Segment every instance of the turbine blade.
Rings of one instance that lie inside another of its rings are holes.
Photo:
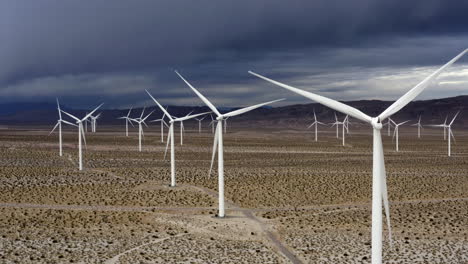
[[[132,110],[132,107],[131,107],[128,112],[127,116],[125,117],[129,117]]]
[[[380,120],[384,120],[388,117],[399,111],[399,110],[405,106],[423,91],[436,77],[461,57],[468,51],[468,49],[466,49],[436,71],[427,77],[413,88],[401,97],[396,101],[382,113],[379,116]]]
[[[249,70],[249,73],[260,78],[277,85],[315,101],[318,102],[335,110],[351,116],[371,124],[372,118],[364,113],[357,109],[337,101],[312,93],[290,86],[273,80],[263,76],[255,73]]]
[[[171,120],[173,120],[171,116],[163,106],[162,108],[162,104],[161,106],[158,101],[150,94],[148,90],[145,90],[147,93],[158,106],[166,116],[169,116],[167,117]],[[164,119],[164,116],[163,117]]]
[[[142,119],[144,121],[155,111],[151,111],[153,112],[150,112],[147,116]]]
[[[455,144],[456,140],[453,133],[452,129],[450,127],[449,131],[450,129],[450,135],[451,135],[454,142]]]
[[[411,120],[407,120],[407,121],[402,122],[398,124],[398,126],[402,125],[410,121]]]
[[[48,135],[49,137],[51,135],[58,126],[60,122],[59,120],[53,128]]]
[[[63,110],[61,110],[62,112],[69,116],[77,121],[80,121],[80,119],[78,119],[78,118]]]
[[[308,128],[309,128],[316,124],[318,122],[316,121],[314,122],[307,127]]]
[[[142,110],[140,117],[141,120],[143,116],[145,111],[145,106]]]
[[[216,130],[214,138],[213,148],[212,157],[209,173],[209,177],[211,176],[211,172],[213,167],[215,156],[217,151],[218,137],[220,136],[217,134],[223,131],[219,131],[219,122],[216,127]]]
[[[186,83],[201,100],[213,111],[216,115],[221,116],[220,112],[219,112],[213,104],[197,90],[181,75],[176,71],[174,72]]]
[[[450,123],[449,126],[451,126],[460,112],[461,111],[458,111]]]
[[[69,125],[77,127],[77,125],[72,123],[65,120],[59,120],[62,122]]]
[[[203,112],[205,113],[201,113],[192,115],[185,116],[180,118],[174,119],[174,121],[183,121],[197,117],[203,115],[205,115],[211,112]]]
[[[259,104],[256,105],[243,108],[233,111],[227,113],[222,116],[224,117],[231,117],[235,116],[248,112],[266,105],[281,101],[286,100],[284,99],[277,99],[279,100],[275,100]]]
[[[84,117],[81,121],[83,121],[87,119],[96,111],[104,104],[102,102],[100,105],[96,107],[96,108]]]

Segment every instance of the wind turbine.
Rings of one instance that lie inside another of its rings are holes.
[[[142,137],[144,137],[144,134],[142,125],[143,123],[146,127],[147,125],[145,122],[145,120],[155,111],[150,112],[148,115],[143,118],[144,113],[145,109],[144,107],[141,114],[142,115],[138,118],[130,119],[130,120],[135,122],[138,123],[139,133],[138,131],[139,137],[139,152],[143,151],[142,150]]]
[[[394,125],[394,132],[393,137],[394,139],[396,134],[396,150],[398,153],[399,149],[399,126],[400,126],[410,121],[410,120],[405,121],[397,124],[398,123],[395,123],[392,119],[392,121]]]
[[[59,130],[59,156],[63,156],[62,145],[62,123],[63,123],[77,127],[78,126],[74,124],[62,119],[61,111],[58,99],[56,99],[57,101],[57,106],[59,117],[58,121],[49,134],[49,136],[50,136],[58,126]]]
[[[310,128],[310,127],[315,126],[315,142],[319,141],[318,140],[318,127],[319,123],[321,125],[326,125],[323,123],[318,121],[316,115],[315,110],[313,111],[314,117],[314,122],[307,127]]]
[[[336,137],[338,140],[339,136],[339,125],[343,123],[339,122],[337,117],[336,113],[334,113],[335,117],[335,122],[330,124],[333,126],[331,127],[336,126]]]
[[[100,117],[101,113],[97,114],[99,115],[93,116],[91,115],[89,118],[92,120],[89,120],[91,124],[92,132],[93,133],[97,132],[96,131],[96,124],[97,124],[96,120]]]
[[[459,110],[455,115],[451,122],[446,126],[448,133],[448,155],[450,158],[451,154],[451,138],[452,136],[455,142],[455,138],[452,131],[451,127],[456,118],[460,112]]]
[[[419,115],[419,117],[418,122],[412,125],[413,126],[417,126],[418,130],[418,140],[420,137],[420,132],[422,127],[423,129],[423,126],[421,124],[421,115]]]
[[[445,120],[444,123],[437,125],[428,125],[431,127],[442,127],[444,132],[444,140],[446,140],[447,136],[446,137],[447,132],[446,134],[447,128],[447,123],[448,115],[447,115]]]
[[[130,123],[133,127],[133,124],[131,122],[130,114],[132,110],[132,108],[130,108],[127,115],[125,116],[120,117],[117,119],[125,119],[126,129],[126,135],[128,138],[128,123]]]
[[[96,111],[104,104],[101,104],[97,107],[83,118],[84,119],[80,119],[76,117],[65,111],[61,110],[64,113],[72,118],[76,120],[76,122],[78,125],[78,137],[79,157],[79,170],[82,170],[83,168],[82,157],[82,139],[84,140],[85,146],[86,144],[85,134],[84,131],[83,126],[83,122],[87,122],[85,121]]]
[[[458,111],[455,115],[451,122],[447,125],[447,117],[445,120],[443,124],[437,125],[429,125],[432,127],[443,127],[444,131],[444,141],[446,136],[446,131],[448,131],[447,135],[448,137],[448,155],[450,158],[451,154],[451,140],[452,136],[454,141],[455,139],[455,138],[452,131],[451,126],[455,120],[458,115],[460,111]]]
[[[269,104],[280,101],[285,99],[276,100],[243,108],[236,110],[223,114],[221,114],[211,102],[198,91],[183,77],[176,71],[175,72],[192,90],[196,94],[217,116],[216,121],[217,123],[213,147],[213,152],[209,175],[211,172],[217,147],[218,147],[218,192],[219,208],[218,217],[225,217],[224,194],[224,179],[223,138],[223,121],[227,118],[239,115]]]
[[[210,113],[211,120],[212,120],[209,125],[210,125],[212,129],[212,133],[214,133],[214,124],[216,120],[215,120],[211,114]]]
[[[203,113],[191,115],[188,115],[184,117],[179,118],[175,118],[169,114],[169,112],[165,109],[162,106],[147,90],[145,90],[147,93],[151,98],[158,106],[162,111],[169,119],[169,127],[168,136],[166,144],[166,150],[164,155],[164,159],[165,159],[169,144],[170,144],[171,152],[171,182],[170,186],[173,187],[177,186],[176,185],[175,164],[175,159],[174,136],[174,123],[177,122],[183,121],[203,115],[207,114],[208,113]]]
[[[161,142],[164,142],[164,126],[169,127],[167,123],[166,123],[164,119],[166,114],[164,113],[162,117],[162,118],[150,121],[151,122],[160,122],[161,130],[160,135],[161,133]]]
[[[342,125],[342,145],[345,146],[345,129],[347,129],[347,125],[346,125],[348,121],[347,121],[349,117],[347,114],[343,121],[339,121],[335,112],[335,120],[336,120],[333,124],[332,122],[332,126],[335,126],[336,124],[336,137],[339,138],[339,125]]]
[[[194,118],[198,121],[199,135],[201,132],[201,121],[205,119],[206,118],[206,114],[205,116],[199,119],[198,118]]]
[[[382,122],[405,106],[417,96],[442,72],[466,53],[468,49],[466,49],[439,69],[430,75],[397,100],[378,116],[373,118],[365,114],[357,109],[337,101],[290,86],[270,79],[249,71],[253,75],[279,86],[308,98],[343,113],[370,124],[373,128],[373,170],[372,193],[372,211],[371,260],[372,264],[382,264],[382,234],[383,230],[382,219],[382,199],[387,219],[387,224],[389,228],[389,237],[391,242],[391,234],[389,208],[386,179],[384,156],[381,136]]]
[[[387,126],[387,136],[390,136],[391,128],[393,120],[390,118],[388,118],[386,123],[383,124],[383,126]]]

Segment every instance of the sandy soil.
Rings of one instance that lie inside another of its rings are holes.
[[[320,142],[313,142],[313,136],[302,131],[269,131],[260,133],[253,131],[232,131],[225,135],[225,182],[228,216],[223,219],[217,218],[217,183],[216,170],[210,178],[208,172],[211,155],[212,134],[186,133],[183,146],[176,145],[177,188],[169,187],[169,163],[162,159],[165,145],[161,143],[158,133],[145,132],[144,152],[137,152],[137,135],[126,138],[119,133],[106,132],[87,135],[88,146],[84,156],[85,171],[77,171],[76,135],[68,131],[64,136],[64,157],[58,157],[57,138],[44,131],[2,131],[0,140],[0,262],[5,263],[370,263],[371,138],[366,130],[355,131],[348,138],[344,148],[331,131],[319,137]],[[393,243],[385,242],[384,259],[386,263],[468,263],[468,136],[459,135],[451,158],[446,157],[446,145],[435,130],[419,141],[412,130],[401,134],[400,152],[395,152],[390,138],[384,137],[384,142],[393,232]]]

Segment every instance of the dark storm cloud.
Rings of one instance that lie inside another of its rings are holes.
[[[161,97],[186,103],[185,96],[192,96],[189,91],[175,92],[175,88],[186,87],[174,76],[172,69],[179,68],[202,87],[218,87],[217,96],[225,102],[235,103],[243,96],[231,89],[251,86],[253,82],[245,73],[250,68],[274,73],[275,77],[289,79],[316,76],[336,69],[348,75],[350,68],[369,67],[398,67],[438,65],[467,46],[468,1],[454,0],[443,1],[427,0],[406,1],[402,0],[389,1],[359,0],[350,1],[334,0],[304,1],[293,0],[183,1],[131,1],[123,0],[63,1],[55,0],[35,1],[17,0],[0,2],[0,94],[15,97],[26,96],[29,92],[41,98],[59,95],[72,97],[80,95],[109,97],[119,106],[126,100],[137,99],[136,92],[146,88],[157,89]],[[328,87],[329,91],[340,91],[341,87]]]

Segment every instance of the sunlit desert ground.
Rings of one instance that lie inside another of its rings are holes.
[[[84,153],[84,171],[78,171],[77,132],[67,129],[64,134],[64,156],[58,157],[58,135],[47,136],[48,131],[33,128],[0,130],[0,263],[319,263],[370,263],[372,140],[370,127],[351,128],[344,148],[332,128],[321,128],[318,142],[314,142],[312,131],[279,128],[265,129],[229,128],[225,137],[225,188],[227,204],[227,218],[217,219],[217,170],[209,175],[213,137],[208,128],[201,134],[196,133],[194,125],[186,125],[183,147],[179,145],[179,132],[175,133],[177,188],[170,188],[170,163],[163,160],[165,143],[161,143],[158,125],[146,129],[142,152],[138,152],[138,138],[135,130],[126,138],[122,128],[99,127],[97,133],[87,133],[87,147]],[[425,129],[421,139],[417,139],[414,128],[400,128],[400,151],[396,153],[392,138],[383,131],[393,242],[388,240],[388,228],[384,227],[384,263],[468,263],[468,133],[455,129],[456,141],[452,147],[453,157],[447,157],[447,145],[440,130]]]

